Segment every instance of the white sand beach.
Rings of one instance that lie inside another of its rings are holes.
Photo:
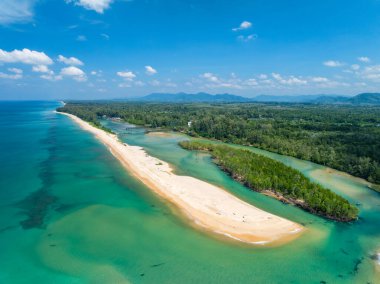
[[[241,200],[222,188],[192,177],[175,175],[168,163],[148,155],[142,147],[130,146],[122,142],[114,135],[97,128],[71,114],[61,113],[70,117],[85,130],[90,132],[105,145],[126,169],[156,193],[179,209],[195,226],[220,235],[246,243],[258,245],[280,244],[293,240],[305,230],[301,225],[261,210]]]

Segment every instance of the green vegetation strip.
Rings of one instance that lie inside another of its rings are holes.
[[[345,222],[357,219],[358,210],[355,206],[350,204],[347,200],[327,189],[311,181],[300,172],[279,162],[263,156],[254,153],[248,150],[238,149],[230,146],[194,141],[184,141],[179,143],[184,149],[206,151],[210,153],[214,159],[215,163],[228,173],[236,180],[242,183],[249,188],[259,192],[268,193],[285,202],[293,204],[304,209],[314,214],[322,216],[326,218]]]
[[[255,147],[284,155],[292,156],[301,159],[310,161],[336,169],[367,180],[372,183],[380,184],[380,106],[364,106],[289,104],[217,104],[195,103],[191,104],[111,102],[100,101],[98,102],[70,102],[65,105],[62,110],[76,115],[86,120],[96,123],[99,116],[118,117],[127,122],[151,128],[158,128],[184,132],[190,135],[219,140],[225,142]]]

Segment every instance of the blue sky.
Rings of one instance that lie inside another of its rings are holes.
[[[0,99],[85,99],[134,97],[156,92],[192,92],[231,93],[251,97],[262,94],[275,95],[314,94],[340,94],[351,95],[361,92],[377,92],[380,86],[380,0],[297,0],[204,1],[144,0],[0,0]]]

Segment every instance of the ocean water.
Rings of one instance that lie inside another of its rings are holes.
[[[380,248],[380,195],[368,189],[367,184],[363,181],[312,163],[278,155],[253,148],[249,149],[272,157],[300,170],[312,179],[343,195],[360,208],[360,220],[351,224],[344,224],[328,221],[249,190],[232,180],[212,163],[208,155],[186,151],[177,146],[178,141],[189,138],[175,134],[159,135],[152,133],[146,134],[142,128],[131,129],[125,124],[106,120],[102,122],[117,132],[122,140],[133,145],[143,146],[149,153],[172,164],[178,174],[190,175],[223,187],[243,199],[265,210],[303,224],[308,229],[301,237],[290,243],[279,247],[252,247],[221,239],[194,229],[171,205],[159,198],[146,187],[126,172],[103,145],[65,116],[57,114],[53,111],[59,104],[55,102],[0,102],[0,250],[0,283],[380,283],[380,274],[373,256]]]

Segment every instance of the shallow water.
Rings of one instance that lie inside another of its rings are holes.
[[[127,125],[118,122],[104,121],[106,125],[119,133],[122,140],[133,145],[143,146],[149,153],[172,164],[177,173],[189,175],[205,180],[223,187],[256,206],[305,225],[308,231],[292,243],[276,248],[249,247],[232,242],[227,242],[193,229],[186,221],[176,215],[167,204],[125,171],[102,144],[82,130],[67,117],[51,112],[59,104],[51,102],[0,102],[0,133],[7,133],[0,141],[0,173],[0,283],[124,283],[322,283],[380,283],[372,256],[380,247],[380,195],[366,188],[365,182],[311,163],[251,148],[255,152],[270,156],[298,169],[314,180],[345,196],[352,202],[360,204],[360,220],[352,224],[341,224],[325,220],[247,189],[232,180],[212,163],[208,155],[186,151],[177,146],[177,142],[187,138],[181,135],[152,135],[139,128],[126,130]]]

